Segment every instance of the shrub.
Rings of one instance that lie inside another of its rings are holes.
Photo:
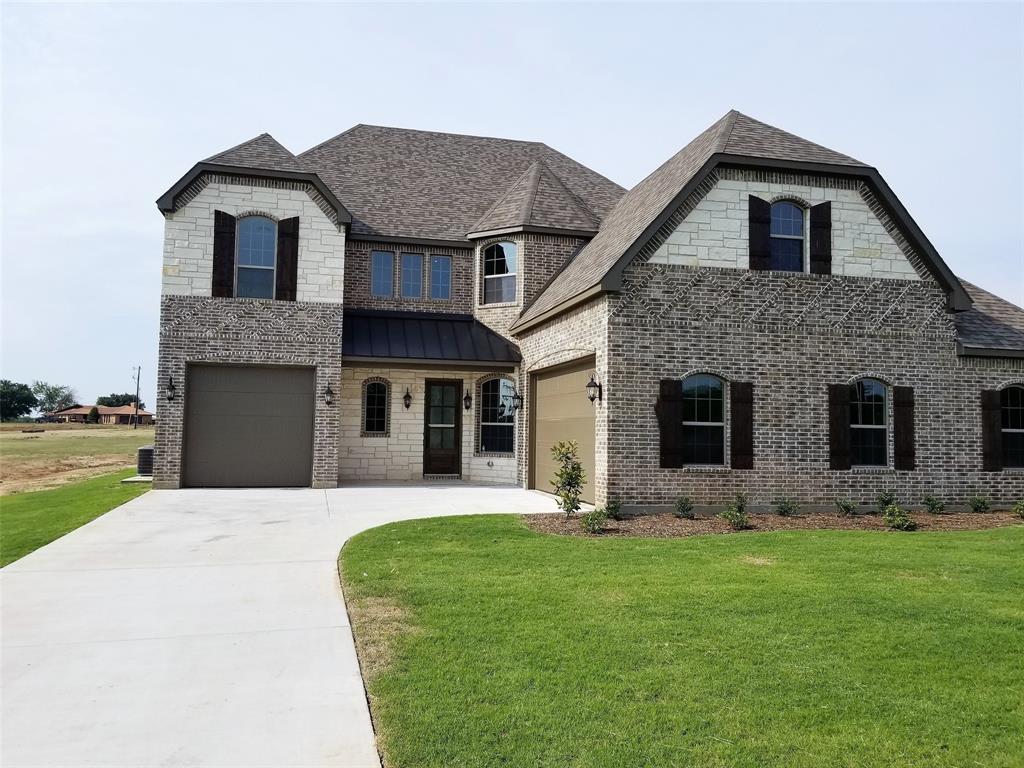
[[[990,507],[990,503],[987,497],[979,495],[975,495],[968,499],[968,505],[973,513],[983,513],[988,511]]]
[[[695,515],[694,510],[694,506],[691,500],[688,496],[681,496],[676,499],[675,503],[674,514],[676,518],[694,519]]]
[[[907,531],[911,531],[916,529],[917,525],[900,505],[894,503],[887,506],[883,511],[883,518],[888,527],[894,530]]]
[[[839,517],[847,517],[855,514],[856,506],[854,502],[845,498],[836,498],[835,503]]]
[[[751,527],[749,518],[745,510],[747,501],[746,496],[742,493],[737,493],[734,500],[729,506],[717,516],[726,521],[734,530],[743,530]]]
[[[898,503],[894,492],[890,490],[885,490],[878,494],[876,498],[878,512],[884,514],[884,512],[888,507]]]
[[[922,503],[927,511],[932,514],[942,514],[945,510],[945,506],[944,502],[930,494],[923,498]]]
[[[578,447],[576,441],[561,441],[554,445],[551,450],[553,458],[559,466],[552,482],[555,494],[559,500],[558,505],[565,513],[567,519],[580,510],[580,498],[585,480],[585,474],[577,454]]]
[[[617,521],[622,520],[621,501],[617,499],[610,499],[605,508],[608,518]]]
[[[606,523],[609,516],[605,508],[598,508],[581,515],[581,523],[585,531],[591,534],[599,534],[603,532]]]
[[[776,513],[781,516],[795,516],[798,512],[798,505],[794,500],[788,497],[784,497],[775,501]]]
[[[1024,499],[1023,499],[1016,502],[1013,508],[1013,513],[1022,519],[1024,519]]]

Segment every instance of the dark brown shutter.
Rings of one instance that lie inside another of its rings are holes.
[[[748,200],[749,242],[749,269],[754,270],[768,270],[770,266],[770,239],[771,207],[770,203],[755,196],[749,196]]]
[[[915,458],[914,401],[914,391],[912,387],[894,386],[893,391],[894,447],[894,467],[898,470],[914,470],[916,465]]]
[[[660,442],[660,467],[665,468],[683,467],[682,423],[683,417],[683,404],[681,383],[677,380],[662,380],[660,383],[659,398],[655,408],[659,422]]]
[[[279,221],[278,229],[276,284],[275,299],[285,301],[296,301],[296,295],[298,260],[298,246],[299,216]]]
[[[236,218],[222,211],[215,210],[212,286],[212,295],[216,297],[232,297],[234,293],[235,242],[236,226]]]
[[[753,469],[754,464],[753,437],[754,433],[753,420],[753,384],[748,382],[732,382],[730,386],[730,436],[731,468],[736,469]]]
[[[811,207],[809,216],[810,220],[810,273],[815,274],[831,274],[831,202],[825,202]]]
[[[828,386],[829,427],[830,468],[834,470],[847,470],[851,468],[850,457],[850,389],[848,384],[835,384]]]
[[[982,390],[981,394],[983,471],[1000,471],[1002,467],[1002,437],[1001,406],[1000,393],[996,390]]]

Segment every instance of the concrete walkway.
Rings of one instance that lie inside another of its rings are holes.
[[[2,591],[2,723],[0,761],[4,767],[47,766],[379,766],[363,685],[336,571],[336,559],[342,545],[352,534],[390,521],[438,515],[553,511],[552,498],[520,489],[430,485],[422,486],[354,487],[332,490],[191,490],[150,492],[0,571]]]

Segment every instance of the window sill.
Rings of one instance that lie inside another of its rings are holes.
[[[515,452],[489,452],[477,451],[473,453],[475,458],[498,458],[515,459]]]
[[[688,472],[702,473],[707,472],[721,472],[730,471],[732,467],[725,465],[702,465],[695,464],[691,465],[685,465],[682,467],[683,471]]]
[[[360,438],[388,438],[390,433],[384,432],[385,433],[370,432],[360,431]]]
[[[861,474],[896,474],[896,470],[893,467],[885,466],[855,465],[850,468],[850,472]]]
[[[478,309],[487,309],[509,307],[514,307],[518,306],[518,301],[512,302],[506,302],[498,303],[482,304],[478,305]]]

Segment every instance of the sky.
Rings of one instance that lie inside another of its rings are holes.
[[[2,93],[0,224],[0,378],[71,384],[84,404],[103,394],[132,390],[132,366],[141,366],[143,400],[154,405],[163,220],[154,201],[197,161],[266,131],[297,153],[359,123],[543,141],[629,188],[731,108],[876,166],[955,273],[1018,304],[1024,304],[1024,3],[717,4],[220,4],[2,4]]]

